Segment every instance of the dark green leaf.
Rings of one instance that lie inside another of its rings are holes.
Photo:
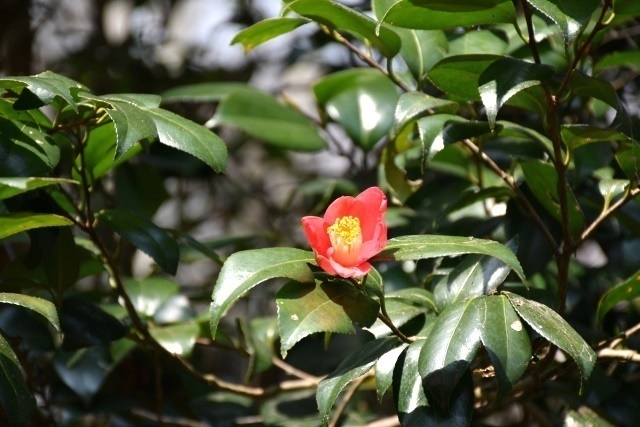
[[[111,101],[112,109],[107,109],[106,112],[114,123],[117,136],[116,161],[121,157],[138,142],[142,140],[148,140],[153,141],[158,135],[154,122],[145,111],[137,107],[124,102]]]
[[[407,426],[416,427],[423,424],[428,415],[429,405],[422,384],[422,379],[418,371],[418,363],[420,355],[426,343],[426,340],[418,340],[407,347],[397,360],[393,376],[394,395],[399,419],[403,426]]]
[[[189,322],[187,323],[180,323],[169,325],[157,326],[153,325],[149,327],[149,331],[153,338],[161,344],[168,352],[182,356],[187,357],[191,354],[200,330],[197,322]]]
[[[596,362],[597,357],[594,351],[574,329],[557,313],[548,307],[537,302],[526,299],[518,295],[507,292],[503,292],[517,312],[520,317],[532,327],[535,331],[571,356],[577,364],[579,368],[581,379],[581,391],[583,390],[584,384],[588,379]]]
[[[484,189],[474,190],[472,189],[464,192],[450,203],[442,212],[439,217],[438,222],[445,218],[449,214],[470,206],[476,203],[485,201],[486,200],[495,200],[495,201],[514,198],[514,191],[507,187],[489,187]]]
[[[607,68],[614,67],[626,67],[636,71],[640,71],[640,51],[636,50],[631,50],[627,51],[619,51],[606,55],[595,64],[594,73],[600,72]]]
[[[410,287],[389,293],[387,296],[388,299],[400,300],[423,308],[428,311],[437,312],[436,305],[434,301],[434,295],[430,292],[422,288]]]
[[[124,284],[125,288],[137,312],[152,318],[162,305],[179,292],[179,287],[175,282],[163,277],[150,277],[143,280],[138,281],[131,279],[125,279]]]
[[[300,282],[313,283],[312,271],[307,264],[315,262],[313,253],[293,248],[268,248],[237,252],[229,257],[222,268],[213,291],[210,313],[211,336],[215,339],[218,326],[220,320],[231,306],[245,293],[258,284],[272,278],[288,278]]]
[[[504,57],[494,62],[485,69],[480,75],[478,80],[480,96],[484,105],[489,122],[492,128],[494,127],[498,111],[505,102],[517,93],[532,86],[539,85],[553,77],[554,71],[552,67],[528,62],[514,58]]]
[[[73,225],[72,221],[59,215],[49,214],[41,214],[21,212],[17,213],[0,215],[0,239],[25,231],[37,228],[46,227],[51,227],[68,226]]]
[[[480,75],[493,63],[504,57],[498,55],[478,54],[471,54],[446,57],[431,68],[427,75],[433,84],[445,93],[469,100],[480,101],[479,82]]]
[[[366,150],[371,149],[384,136],[389,132],[393,124],[394,112],[399,96],[395,86],[388,78],[377,70],[362,68],[357,68],[330,74],[314,86],[314,93],[321,108],[326,111],[327,115],[342,126],[357,145]]]
[[[273,397],[264,401],[260,407],[260,414],[263,419],[265,425],[277,427],[295,426],[297,425],[307,427],[322,427],[322,422],[318,416],[318,411],[315,396],[315,390],[310,389],[287,392],[282,392],[277,394]],[[215,421],[220,420],[217,417]]]
[[[152,217],[158,209],[169,197],[165,188],[164,171],[155,166],[140,163],[134,164],[124,163],[114,170],[115,198],[115,205],[123,209],[134,211],[148,217]]]
[[[65,351],[72,350],[104,344],[110,343],[124,336],[127,332],[127,328],[117,319],[104,311],[96,304],[86,298],[78,296],[64,298],[60,314],[60,320],[64,336],[62,347]]]
[[[561,126],[561,136],[565,144],[571,151],[581,146],[591,143],[606,141],[631,141],[630,137],[618,131],[611,129],[604,129],[593,126],[581,124],[566,124]]]
[[[162,99],[159,95],[149,94],[127,93],[119,93],[115,94],[100,95],[100,98],[109,102],[114,101],[121,103],[124,102],[140,108],[154,108],[159,107]]]
[[[598,323],[601,323],[606,313],[614,307],[617,303],[624,301],[629,301],[636,297],[640,296],[640,271],[638,271],[628,279],[610,289],[603,295],[599,301],[596,316]]]
[[[435,258],[446,256],[455,256],[465,254],[482,254],[494,257],[502,261],[514,270],[522,280],[526,281],[525,275],[519,262],[511,250],[498,242],[470,237],[427,235],[413,235],[389,239],[387,246],[374,260],[395,260],[399,261]]]
[[[41,111],[37,109],[31,110],[15,110],[13,101],[9,99],[0,98],[0,115],[7,119],[20,122],[32,127],[37,128],[40,132],[45,132],[51,129],[52,124],[48,117]]]
[[[156,226],[147,218],[132,211],[120,210],[104,210],[95,215],[99,220],[105,223],[123,238],[151,257],[163,270],[172,275],[176,273],[179,259],[179,248],[174,238],[166,231]]]
[[[238,128],[252,136],[280,148],[298,151],[315,151],[325,148],[326,144],[310,120],[298,111],[279,102],[272,95],[253,89],[233,91],[223,99],[213,119],[215,123],[230,125]]]
[[[26,109],[37,108],[51,103],[55,97],[60,97],[67,103],[77,112],[78,108],[75,100],[75,96],[79,90],[88,90],[86,87],[66,77],[49,71],[46,71],[42,73],[34,76],[13,76],[0,78],[0,88],[9,88],[26,87],[26,93],[24,89],[15,105],[17,109]],[[29,100],[25,99],[27,92],[36,98],[39,102],[34,104]]]
[[[281,353],[284,358],[289,350],[304,337],[317,332],[328,332],[350,334],[355,334],[353,321],[364,327],[372,326],[378,313],[379,307],[378,303],[364,294],[353,286],[343,282],[319,282],[315,284],[301,283],[293,281],[283,286],[277,294],[276,299],[281,340]]]
[[[562,218],[559,197],[557,189],[557,174],[555,169],[552,164],[535,160],[531,160],[520,163],[526,181],[530,189],[538,200],[545,208],[557,221],[562,222]],[[578,238],[584,229],[585,225],[584,215],[571,189],[567,184],[566,188],[568,203],[568,208],[569,226],[571,234],[574,238]]]
[[[243,83],[229,82],[212,82],[208,83],[200,83],[176,87],[168,90],[161,94],[163,102],[219,102],[232,92],[239,90],[252,89],[249,85]]]
[[[316,396],[318,405],[319,412],[324,424],[328,424],[330,412],[334,402],[347,384],[367,373],[380,357],[392,349],[397,344],[397,338],[393,337],[389,338],[382,338],[371,341],[363,345],[355,352],[350,355],[341,362],[337,369],[319,383]]]
[[[397,327],[401,327],[414,318],[425,313],[426,310],[422,307],[413,304],[402,299],[386,298],[386,307],[387,313],[393,323]],[[378,338],[389,335],[392,333],[391,329],[383,322],[379,319],[377,319],[374,324],[367,328],[366,328],[374,337]]]
[[[379,357],[375,364],[374,371],[375,369],[376,387],[378,400],[381,401],[383,396],[392,384],[393,380],[393,375],[398,359],[407,346],[404,342]]]
[[[478,296],[493,294],[497,288],[506,278],[511,269],[508,265],[494,257],[485,255],[468,255],[448,274],[440,277],[434,288],[435,303],[439,311],[445,307],[459,301]],[[516,238],[505,245],[515,254],[517,250],[518,242]]]
[[[80,266],[80,254],[74,240],[74,236],[70,229],[63,228],[59,229],[53,245],[44,257],[44,265],[45,275],[50,288],[54,290],[59,297],[69,288],[74,285],[78,278]]]
[[[0,116],[0,177],[18,177],[43,176],[50,172],[58,163],[60,159],[60,149],[55,144],[50,136],[33,127],[27,126],[20,122],[5,119]]]
[[[223,141],[215,134],[204,127],[198,124],[166,110],[158,108],[150,108],[145,110],[150,116],[155,124],[160,142],[164,144],[193,155],[208,165],[216,172],[225,172],[227,161],[227,150]]]
[[[407,126],[384,147],[381,157],[380,162],[382,166],[380,179],[389,189],[394,200],[404,203],[413,194],[418,191],[422,184],[422,180],[410,180],[407,175],[406,167],[407,157],[411,155],[415,144],[412,139],[413,130],[413,126]]]
[[[8,178],[0,178],[0,200],[6,199],[23,193],[47,186],[65,183],[66,184],[79,184],[77,181],[68,179],[60,178],[32,177],[25,178],[13,177]]]
[[[26,295],[1,292],[0,295],[0,303],[5,303],[12,304],[24,307],[34,311],[46,318],[49,323],[54,327],[58,335],[58,338],[61,338],[62,331],[59,320],[57,310],[53,303],[44,299]]]
[[[385,27],[376,28],[376,22],[367,16],[336,2],[328,0],[297,0],[289,3],[288,8],[300,15],[333,29],[340,31],[347,31],[358,34],[363,37],[379,50],[384,56],[390,59],[396,55],[400,50],[401,42],[398,36],[391,30]]]
[[[365,280],[365,287],[373,293],[376,297],[380,298],[384,298],[384,283],[382,278],[380,274],[376,269],[372,267]]]
[[[252,50],[256,47],[278,36],[288,33],[301,26],[311,21],[300,18],[276,17],[263,20],[237,33],[231,42],[231,44],[241,43],[244,47],[245,53]]]
[[[0,333],[0,403],[10,420],[17,425],[27,425],[33,414],[36,409],[36,402],[29,389],[23,376],[20,364],[14,352],[9,344]]]
[[[547,154],[553,159],[555,155],[552,141],[548,138],[540,133],[530,128],[514,123],[507,121],[498,121],[497,124],[503,127],[504,132],[500,132],[501,135],[506,135],[514,133],[518,135],[522,135],[535,141],[541,144],[544,148]]]
[[[110,122],[92,130],[84,152],[85,169],[86,169],[89,181],[96,180],[107,172],[123,163],[130,158],[138,154],[144,148],[139,144],[135,145],[117,160],[114,160],[116,156],[117,136],[114,123]],[[74,170],[73,175],[74,179],[80,180],[80,175]],[[75,160],[78,168],[81,166],[81,157]]]
[[[481,298],[478,303],[484,303],[482,326],[480,330],[482,343],[491,358],[498,384],[498,397],[503,396],[523,374],[531,358],[532,352],[530,339],[519,318],[506,297],[501,295]]]
[[[408,92],[401,95],[398,101],[395,111],[393,133],[396,134],[404,127],[422,117],[432,114],[434,109],[449,106],[458,106],[455,102],[448,100],[436,98],[421,92]]]
[[[512,2],[508,0],[452,0],[448,1],[436,0],[399,0],[386,13],[381,21],[391,25],[406,28],[431,30],[442,29],[454,29],[458,27],[465,27],[488,24],[505,23],[516,23],[516,13]]]
[[[571,43],[580,33],[583,28],[589,21],[591,16],[600,4],[600,0],[526,0],[532,5],[554,21],[561,29],[564,37],[567,44]]]

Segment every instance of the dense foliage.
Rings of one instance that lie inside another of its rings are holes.
[[[316,28],[315,42],[334,44],[354,57],[351,68],[327,71],[307,89],[314,107],[290,95],[270,93],[241,82],[210,82],[177,86],[159,95],[134,93],[100,94],[54,71],[0,78],[0,423],[16,425],[406,425],[635,425],[640,424],[638,350],[640,275],[640,181],[634,128],[638,128],[639,4],[636,0],[373,0],[363,10],[330,0],[284,0],[280,17],[263,20],[238,33],[233,41],[248,50],[304,26]],[[204,217],[251,217],[266,230],[234,230],[232,220],[223,221],[216,238],[200,238],[190,209],[202,210],[201,190],[219,195],[204,210]],[[245,168],[265,171],[262,182],[241,183]],[[282,169],[298,182],[282,183]],[[202,111],[214,112],[203,126]],[[253,145],[269,156],[256,156]]]

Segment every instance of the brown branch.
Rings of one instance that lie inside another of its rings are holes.
[[[610,206],[608,209],[604,210],[600,214],[584,231],[581,236],[580,241],[583,241],[590,237],[597,227],[610,216],[632,199],[636,196],[640,194],[640,188],[636,188],[627,192],[624,197],[623,197]]]
[[[614,348],[622,342],[626,340],[631,336],[639,332],[640,332],[640,322],[632,327],[626,330],[614,337],[606,340],[604,340],[598,343],[595,348],[605,348],[603,347]]]
[[[608,348],[604,348],[599,350],[597,354],[598,358],[605,358],[622,360],[636,363],[640,363],[640,354],[633,350],[627,350],[629,349],[621,350]]]
[[[366,425],[365,427],[397,427],[401,425],[397,415],[393,415],[393,416],[382,418],[367,424]]]
[[[337,426],[351,399],[355,393],[365,380],[366,381],[371,375],[371,373],[367,373],[354,381],[349,389],[347,390],[329,423],[328,427],[335,427]]]

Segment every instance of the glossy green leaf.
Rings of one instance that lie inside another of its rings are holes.
[[[513,132],[526,137],[541,144],[544,148],[547,154],[553,159],[555,154],[552,141],[548,138],[540,133],[530,128],[511,122],[502,120],[497,122],[498,125],[502,126],[504,132],[498,132],[502,135],[506,135]]]
[[[153,141],[158,135],[154,122],[145,111],[137,107],[124,102],[111,101],[112,109],[107,109],[106,112],[114,123],[116,131],[117,138],[116,161],[137,143],[142,140],[148,140]]]
[[[137,312],[150,317],[154,316],[160,307],[172,297],[178,293],[180,289],[176,283],[166,278],[158,276],[159,277],[150,277],[139,281],[132,279],[125,279],[124,286],[126,291]]]
[[[580,33],[583,28],[589,21],[593,12],[597,9],[600,4],[600,0],[527,0],[529,3],[555,22],[561,29],[564,37],[567,44],[571,43]]]
[[[436,304],[434,300],[434,295],[429,291],[422,288],[411,287],[403,289],[388,293],[387,297],[389,299],[393,299],[402,301],[421,307],[427,311],[437,312]]]
[[[484,306],[479,297],[460,301],[447,307],[437,318],[420,355],[418,363],[418,369],[426,387],[440,407],[447,407],[452,393],[459,380],[467,370],[481,344],[481,334]]]
[[[17,121],[36,128],[41,132],[45,132],[51,129],[52,124],[50,120],[43,112],[38,109],[30,110],[18,110],[14,108],[14,102],[10,99],[0,98],[0,116],[10,120]],[[0,94],[2,90],[0,89]]]
[[[75,284],[79,277],[80,265],[80,253],[76,245],[72,231],[68,228],[63,228],[58,230],[55,240],[50,250],[45,253],[43,262],[44,266],[45,275],[50,288],[59,296]]]
[[[402,425],[405,426],[415,427],[423,425],[429,414],[429,404],[422,383],[422,379],[418,371],[418,363],[421,352],[426,344],[426,340],[419,340],[410,344],[397,360],[394,372],[393,384],[394,394],[398,416]]]
[[[561,136],[564,143],[570,150],[574,150],[579,147],[591,143],[606,141],[631,141],[630,137],[618,131],[611,129],[604,129],[593,126],[581,124],[566,124],[561,126]]]
[[[518,295],[508,292],[503,292],[507,297],[519,316],[527,323],[538,333],[564,351],[573,358],[579,368],[581,379],[581,390],[582,390],[592,371],[597,359],[595,352],[592,349],[584,340],[558,313],[546,306],[537,302],[526,299]]]
[[[56,308],[50,301],[40,298],[26,295],[2,292],[0,295],[0,303],[5,303],[12,304],[24,307],[34,311],[43,316],[55,329],[58,334],[58,338],[61,338],[62,331]]]
[[[73,225],[72,221],[59,215],[49,214],[41,214],[21,212],[0,215],[0,239],[2,239],[15,234],[36,228],[47,227],[51,227],[68,226]]]
[[[61,98],[77,112],[78,108],[76,103],[75,96],[79,90],[87,90],[87,88],[77,82],[66,77],[49,71],[46,71],[34,76],[14,76],[0,77],[0,88],[9,88],[26,87],[30,97],[35,97],[39,102],[35,103],[30,99],[25,98],[27,93],[23,90],[15,105],[16,109],[26,109],[37,108],[49,104],[57,97]]]
[[[511,269],[508,265],[496,258],[486,255],[467,255],[449,274],[440,277],[434,288],[435,303],[439,311],[447,306],[459,301],[478,296],[493,294],[499,285],[505,280]],[[507,242],[506,246],[515,254],[517,250],[517,239]]]
[[[426,309],[403,299],[389,298],[388,296],[385,303],[388,316],[396,327],[401,327],[414,318],[425,313]],[[391,329],[378,318],[370,327],[366,328],[374,337],[378,338],[392,334]]]
[[[367,275],[365,279],[364,286],[378,298],[384,298],[384,283],[382,277],[378,271],[373,267],[372,267],[370,271]]]
[[[147,217],[151,217],[156,213],[158,209],[169,197],[165,185],[165,171],[154,166],[140,163],[133,164],[125,163],[115,169],[113,178],[115,186],[115,205],[122,209],[135,211]],[[144,194],[144,198],[139,196]]]
[[[353,286],[340,281],[318,282],[314,284],[291,281],[284,285],[276,295],[276,299],[281,340],[281,350],[282,358],[286,357],[287,353],[295,344],[308,335],[319,332],[327,332],[349,334],[355,334],[354,322],[364,327],[371,326],[376,319],[379,308],[378,303],[358,290]]]
[[[459,35],[449,42],[449,56],[473,54],[488,54],[501,55],[505,54],[508,48],[508,40],[506,36],[502,31],[494,30],[478,30],[474,31],[469,31]]]
[[[132,211],[120,210],[101,210],[96,216],[101,222],[105,223],[123,238],[151,257],[163,270],[172,275],[176,273],[179,259],[179,248],[174,238],[165,230],[158,227],[145,217],[138,214]]]
[[[19,177],[9,177],[7,178],[0,178],[0,200],[6,199],[23,193],[47,186],[61,184],[73,184],[78,185],[79,183],[75,180],[60,178],[32,177],[23,178]]]
[[[95,346],[101,344],[107,344],[124,337],[127,332],[127,328],[117,319],[103,310],[96,304],[84,297],[79,296],[64,298],[60,312],[60,321],[64,337],[62,345],[62,349],[66,351]]]
[[[526,182],[536,198],[557,221],[562,222],[562,217],[558,193],[557,174],[552,164],[535,160],[531,160],[520,163]],[[585,219],[579,204],[571,189],[567,184],[566,188],[568,203],[569,228],[572,236],[577,239],[585,228]]]
[[[504,58],[499,55],[477,54],[450,56],[445,58],[433,66],[427,75],[430,81],[437,87],[445,93],[469,100],[480,101],[479,83],[479,79],[482,73],[493,63]]]
[[[480,298],[479,304],[484,303],[482,325],[480,330],[482,343],[491,358],[498,384],[498,397],[503,396],[523,374],[531,359],[532,352],[530,339],[519,318],[505,296],[501,295]]]
[[[162,326],[150,325],[149,332],[153,338],[157,341],[170,353],[186,357],[190,355],[192,351],[199,333],[199,325],[195,322],[188,322]]]
[[[640,271],[638,271],[628,279],[608,290],[599,300],[596,315],[598,323],[602,323],[602,321],[607,312],[611,310],[617,303],[624,301],[629,301],[636,297],[640,296]]]
[[[237,90],[230,93],[219,106],[214,117],[216,123],[234,126],[255,137],[277,147],[297,151],[315,151],[325,148],[326,144],[310,120],[298,111],[279,102],[272,95],[253,89],[251,90]]]
[[[404,127],[420,118],[433,113],[433,110],[443,107],[457,106],[457,103],[449,100],[436,98],[421,92],[408,92],[402,94],[398,100],[394,115],[394,122],[393,133],[396,134]]]
[[[160,106],[162,99],[159,95],[151,94],[129,93],[117,93],[115,94],[111,94],[101,95],[100,98],[109,102],[114,101],[121,103],[124,102],[140,108],[155,108]]]
[[[516,19],[516,13],[512,2],[507,0],[452,0],[448,1],[438,0],[399,0],[385,14],[382,22],[395,26],[406,28],[431,30],[444,29],[451,29],[488,24],[507,23],[514,23]]]
[[[553,76],[554,72],[553,68],[545,65],[536,64],[513,58],[505,57],[494,62],[485,69],[480,75],[478,80],[480,96],[484,105],[489,122],[492,128],[494,127],[498,111],[506,101],[517,93],[527,88],[541,84],[547,81]]]
[[[629,181],[620,179],[601,179],[598,183],[598,188],[605,201],[605,206],[609,206],[615,199],[625,193],[625,192],[629,187]]]
[[[397,337],[391,337],[389,338],[382,338],[367,342],[342,361],[335,371],[330,374],[319,383],[316,396],[321,419],[322,419],[324,424],[328,424],[331,408],[341,392],[350,382],[362,376],[367,373],[380,357],[392,349],[397,344]]]
[[[511,250],[498,242],[470,237],[427,235],[410,235],[390,239],[385,249],[373,259],[378,261],[387,260],[395,260],[399,261],[435,258],[446,256],[456,256],[466,254],[482,254],[494,257],[502,261],[514,270],[522,280],[526,281],[525,275],[517,258]]]
[[[274,38],[292,31],[301,26],[310,22],[309,20],[300,18],[278,17],[263,20],[237,33],[230,43],[232,44],[241,43],[244,47],[245,54],[258,46]]]
[[[611,67],[624,67],[636,71],[640,71],[640,51],[636,50],[630,50],[628,51],[617,51],[604,56],[598,61],[594,67],[594,73],[600,72]]]
[[[87,144],[84,151],[85,160],[85,167],[87,171],[88,179],[91,182],[98,179],[107,172],[125,162],[125,161],[141,152],[143,148],[141,144],[135,145],[124,154],[116,160],[117,136],[114,123],[110,122],[106,124],[93,129],[90,134]],[[74,170],[73,175],[74,179],[80,180],[80,175]],[[79,156],[76,160],[76,165],[80,168],[81,160]]]
[[[19,177],[42,176],[47,175],[58,163],[60,159],[60,149],[55,144],[50,136],[33,127],[28,126],[20,122],[6,119],[0,116],[0,177]]]
[[[36,409],[36,401],[31,393],[23,375],[20,364],[12,348],[0,333],[0,403],[10,420],[17,425],[27,425]]]
[[[395,109],[399,96],[395,86],[390,79],[378,71],[366,68],[357,68],[330,74],[313,87],[314,92],[319,105],[332,120],[340,124],[357,145],[366,150],[371,149],[384,136],[388,133],[392,126]]]
[[[272,278],[288,278],[300,282],[313,283],[313,273],[307,264],[316,262],[312,252],[291,248],[268,248],[238,252],[231,255],[224,264],[220,273],[213,291],[210,312],[211,337],[215,339],[218,326],[220,320],[231,306],[245,293],[258,284]]]
[[[219,102],[232,92],[239,90],[251,89],[251,87],[245,83],[231,82],[208,82],[206,83],[199,83],[175,87],[166,91],[161,94],[163,102]]]
[[[386,58],[391,58],[399,52],[401,44],[400,38],[391,30],[385,27],[376,28],[376,22],[367,16],[341,4],[330,0],[297,0],[289,3],[288,8],[300,15],[333,29],[355,33],[363,37],[380,51]]]
[[[155,124],[160,142],[166,145],[188,153],[201,160],[209,166],[216,172],[223,172],[226,170],[227,158],[227,151],[226,146],[222,140],[214,133],[202,126],[169,111],[159,108],[150,108],[145,110],[150,116]]]
[[[376,383],[376,388],[378,400],[381,401],[383,396],[393,383],[393,375],[398,359],[407,346],[408,345],[402,342],[401,344],[382,355],[378,359],[375,363],[374,367]]]
[[[407,159],[415,150],[415,144],[412,138],[413,134],[413,126],[407,126],[388,143],[384,148],[381,154],[380,162],[382,167],[380,173],[380,179],[384,186],[388,187],[391,194],[392,198],[402,204],[422,186],[422,179],[414,180],[409,179],[406,168]]]
[[[172,296],[162,303],[153,316],[153,321],[157,324],[165,324],[183,322],[189,322],[196,319],[201,323],[200,318],[195,310],[192,306],[188,297],[181,293]],[[203,312],[204,316],[200,315],[206,320],[206,313]]]

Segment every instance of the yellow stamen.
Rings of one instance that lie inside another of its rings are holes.
[[[358,260],[358,256],[362,243],[362,235],[359,218],[350,216],[346,216],[335,220],[334,224],[327,228],[332,247],[334,248],[333,259],[342,265],[348,267],[356,265]]]

